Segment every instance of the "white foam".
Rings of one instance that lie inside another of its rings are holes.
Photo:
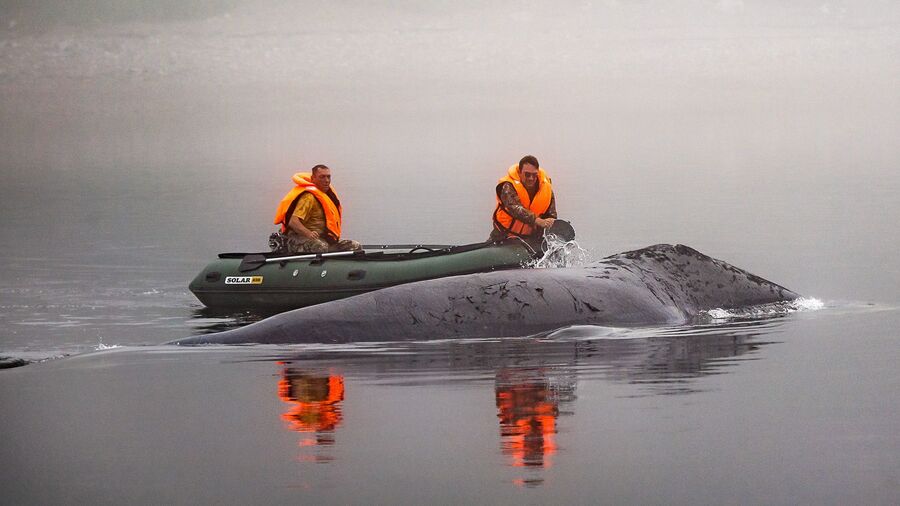
[[[719,308],[712,309],[701,312],[701,317],[705,316],[715,320],[725,320],[735,318],[760,318],[790,314],[795,312],[816,311],[824,308],[825,304],[820,299],[802,297],[791,301],[781,302],[738,308],[727,309]]]
[[[793,304],[797,306],[797,311],[814,311],[819,310],[824,308],[825,306],[824,302],[818,299],[814,298],[806,298],[802,297],[793,301]]]
[[[102,337],[94,348],[95,351],[109,350],[118,348],[121,346],[117,345],[107,345],[102,342]]]
[[[726,319],[733,316],[728,310],[717,308],[718,309],[713,309],[705,312],[712,318],[715,319]]]

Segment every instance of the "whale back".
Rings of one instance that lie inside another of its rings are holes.
[[[795,299],[800,296],[784,287],[720,260],[713,258],[685,245],[658,244],[650,247],[622,253],[605,258],[589,268],[610,273],[618,269],[636,271],[651,291],[660,285],[675,304],[691,313],[717,308],[736,308]]]
[[[419,340],[467,337],[497,337],[530,335],[571,325],[640,326],[687,323],[705,309],[733,308],[793,299],[798,294],[686,246],[661,244],[608,257],[584,268],[530,269],[471,274],[399,285],[324,304],[294,310],[236,330],[179,340],[175,344],[230,343],[277,343]]]

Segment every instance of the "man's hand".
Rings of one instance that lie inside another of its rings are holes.
[[[292,216],[288,223],[288,227],[295,232],[309,239],[319,239],[320,235],[318,232],[310,230],[304,226],[301,220],[297,216]]]
[[[548,218],[544,219],[540,218],[535,218],[535,225],[540,228],[545,229],[549,229],[554,224],[555,220],[554,218]]]

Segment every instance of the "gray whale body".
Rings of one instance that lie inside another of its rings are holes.
[[[799,295],[785,288],[683,245],[661,244],[610,256],[583,268],[533,269],[498,271],[430,280],[400,285],[340,300],[290,311],[238,329],[181,339],[168,343],[182,345],[264,343],[270,344],[416,340],[476,337],[502,337],[531,335],[571,325],[636,326],[686,324],[696,318],[701,311],[716,308],[736,308],[797,299]]]

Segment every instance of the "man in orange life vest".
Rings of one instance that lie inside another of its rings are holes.
[[[556,205],[550,178],[539,166],[539,161],[533,156],[529,155],[522,158],[518,164],[510,167],[506,176],[500,179],[496,187],[497,206],[493,214],[493,230],[489,238],[494,241],[500,241],[509,237],[520,237],[534,245],[539,245],[543,235],[543,230],[551,227],[557,217]]]
[[[348,251],[362,249],[359,242],[340,238],[342,209],[341,203],[331,185],[331,169],[324,165],[317,165],[308,173],[297,173],[292,178],[296,186],[280,201],[273,223],[281,225],[281,231],[272,234],[269,239],[270,249],[280,253],[319,253],[333,251]]]

